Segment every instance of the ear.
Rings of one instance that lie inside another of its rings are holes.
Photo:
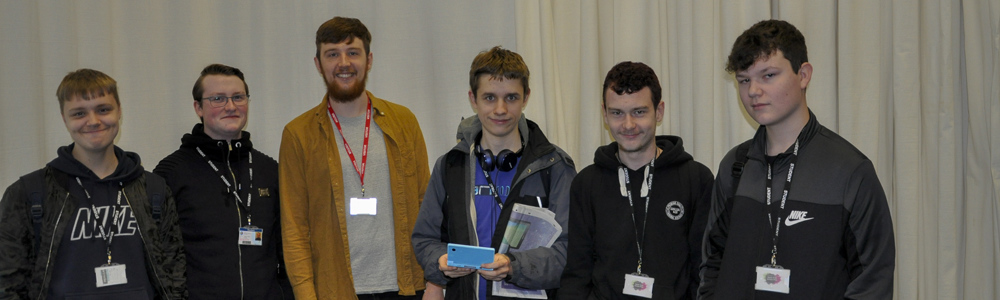
[[[203,108],[200,102],[198,101],[193,101],[193,106],[195,111],[199,118],[203,118],[204,112],[203,113]]]
[[[367,61],[366,72],[371,70],[373,63],[373,53],[371,52],[369,52],[367,56]]]
[[[531,90],[530,89],[526,89],[526,92],[525,92],[523,101],[522,106],[522,110],[523,112],[523,108],[526,107],[526,106],[528,102]]]
[[[477,108],[476,105],[476,101],[475,97],[476,97],[472,90],[469,90],[468,92],[468,96],[470,104],[470,106],[473,110],[474,112],[478,114]]]
[[[809,82],[811,81],[811,77],[813,70],[812,66],[809,62],[805,62],[800,66],[798,74],[800,79],[800,89],[805,90],[808,86]]]
[[[314,63],[317,70],[321,75],[323,75],[323,71],[318,57],[314,57]]]
[[[606,106],[603,102],[600,105],[601,115],[604,122],[606,126],[610,127],[610,124],[608,120],[608,116]]]
[[[656,108],[656,121],[658,125],[661,122],[665,112],[665,103],[666,102],[661,99]]]

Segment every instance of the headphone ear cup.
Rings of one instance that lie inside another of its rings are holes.
[[[481,167],[484,171],[490,172],[494,170],[496,166],[496,158],[490,149],[482,150],[481,147],[477,146],[476,148],[479,152],[477,156]]]
[[[509,150],[503,150],[497,155],[496,160],[497,167],[501,171],[505,172],[513,170],[517,162],[517,154]]]

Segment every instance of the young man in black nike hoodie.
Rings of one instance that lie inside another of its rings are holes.
[[[121,114],[115,80],[103,73],[88,69],[81,69],[66,75],[57,91],[63,119],[74,143],[58,149],[58,156],[43,169],[24,176],[7,189],[0,203],[0,277],[0,299],[185,299],[185,261],[175,206],[163,179],[143,170],[139,156],[114,146]],[[150,198],[161,197],[154,208]],[[154,195],[146,192],[161,191]]]
[[[558,294],[558,299],[693,299],[698,284],[697,269],[700,263],[700,248],[709,205],[710,193],[713,181],[711,171],[684,151],[681,138],[676,136],[656,136],[656,126],[662,119],[664,111],[659,82],[653,70],[643,63],[621,62],[609,71],[604,84],[604,119],[616,142],[597,148],[593,164],[582,170],[572,183],[567,262]]]
[[[712,199],[712,206],[703,249],[705,262],[701,269],[702,281],[698,299],[892,299],[895,248],[892,224],[886,197],[871,161],[848,141],[821,125],[806,103],[806,91],[814,68],[808,61],[804,37],[795,27],[785,21],[765,19],[745,31],[735,41],[726,70],[735,73],[740,99],[747,112],[760,126],[748,145],[735,147],[722,160]],[[739,178],[735,177],[734,169],[742,169]]]

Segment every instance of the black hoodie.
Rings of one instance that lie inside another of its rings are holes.
[[[74,295],[87,295],[110,299],[123,299],[141,295],[152,300],[154,292],[144,264],[144,253],[138,250],[143,247],[136,220],[125,194],[118,195],[126,185],[142,175],[143,171],[138,155],[115,147],[114,153],[118,160],[118,165],[112,174],[102,179],[71,155],[74,145],[58,148],[58,157],[46,165],[63,173],[63,185],[78,202],[76,211],[69,216],[72,220],[67,232],[63,236],[52,269],[53,274],[48,298],[59,299]],[[101,232],[114,234],[110,244],[113,263],[126,265],[127,283],[98,288],[95,284],[94,268],[107,263],[107,240]],[[115,218],[109,218],[113,211]]]
[[[709,207],[713,176],[706,166],[693,160],[692,156],[683,150],[681,138],[674,136],[656,136],[656,145],[664,151],[654,160],[653,182],[649,192],[648,214],[645,213],[645,199],[639,196],[645,167],[629,171],[634,206],[630,207],[628,198],[620,194],[618,173],[622,163],[617,159],[618,143],[612,143],[597,149],[593,164],[582,170],[572,183],[569,228],[569,242],[567,262],[558,294],[559,299],[641,299],[637,297],[623,295],[625,275],[636,272],[638,258],[637,235],[644,240],[642,273],[654,278],[653,299],[693,299],[698,285],[697,269],[700,263],[700,248]],[[649,218],[643,231],[642,224],[647,214]],[[633,211],[638,229],[633,224]]]

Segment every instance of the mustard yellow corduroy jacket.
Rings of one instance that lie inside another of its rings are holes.
[[[292,120],[284,128],[280,149],[280,209],[284,258],[296,299],[302,300],[319,299],[355,299],[347,233],[342,171],[337,143],[324,96],[323,102]],[[429,178],[429,170],[425,143],[416,117],[406,107],[377,98],[365,91],[372,103],[372,119],[383,131],[389,166],[394,218],[397,279],[401,294],[414,295],[416,291],[424,289],[423,271],[416,260],[410,238]]]

